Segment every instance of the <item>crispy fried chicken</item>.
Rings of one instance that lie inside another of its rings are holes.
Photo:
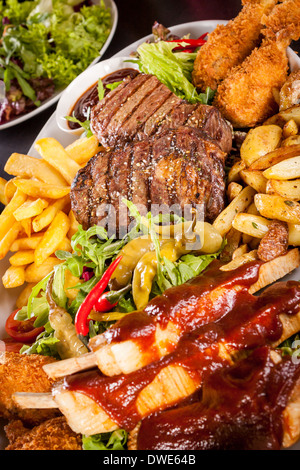
[[[277,2],[277,0],[244,0],[242,9],[238,16],[230,21],[225,25],[218,25],[216,29],[209,35],[206,44],[201,47],[196,57],[193,74],[193,83],[204,92],[207,86],[215,90],[222,81],[235,66],[240,65],[243,61],[260,42],[261,38],[262,21],[262,17],[270,12]]]
[[[12,398],[12,394],[16,392],[34,392],[38,393],[51,391],[53,380],[49,379],[41,367],[55,360],[49,357],[38,355],[28,355],[11,352],[0,353],[0,417],[7,419],[14,419],[19,418],[25,423],[32,426],[40,423],[45,420],[58,415],[57,410],[25,410],[18,408]]]

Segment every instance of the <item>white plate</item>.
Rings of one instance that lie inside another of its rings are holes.
[[[45,137],[54,137],[64,146],[68,145],[78,138],[77,136],[63,131],[57,125],[55,112],[53,113],[34,141],[32,146],[28,153],[33,156],[39,157],[34,148],[34,142],[39,139]],[[198,37],[206,32],[210,32],[220,23],[226,24],[226,21],[210,20],[212,21],[200,21],[182,24],[170,28],[173,34],[180,36],[190,33],[190,37],[194,38]],[[18,289],[9,290],[5,289],[1,282],[0,289],[0,305],[1,309],[0,328],[0,338],[3,337],[5,331],[4,328],[5,320],[14,308],[14,305]],[[135,51],[139,44],[152,37],[148,35],[127,47],[122,50],[112,58],[129,56],[131,52]],[[288,54],[290,62],[290,66],[292,70],[296,69],[300,67],[300,60],[290,48]],[[4,448],[7,442],[5,436],[4,431],[0,429],[0,449]],[[285,281],[290,279],[299,280],[300,268],[290,275],[285,277]],[[8,265],[7,259],[1,261],[0,266],[0,276],[2,276]],[[300,442],[289,449],[292,450],[300,450]],[[105,74],[115,71],[108,68]],[[112,65],[116,62],[112,60]],[[1,420],[0,425],[1,428]]]
[[[63,89],[54,93],[50,98],[46,100],[38,107],[33,110],[10,121],[4,124],[0,125],[0,130],[6,129],[10,127],[14,126],[27,120],[38,114],[57,102],[63,91]],[[111,9],[112,27],[109,35],[101,50],[101,55],[92,62],[89,67],[90,67],[97,63],[101,58],[107,49],[114,35],[117,26],[118,18],[118,11],[116,5],[113,0],[104,0],[105,5]],[[95,3],[99,3],[95,0],[91,0]]]
[[[83,91],[90,89],[93,85],[97,83],[99,78],[103,78],[113,71],[128,68],[133,68],[138,70],[138,65],[134,63],[129,63],[130,57],[116,57],[100,62],[84,71],[74,80],[71,83],[62,94],[56,108],[56,121],[59,128],[65,132],[79,137],[84,131],[82,127],[75,129],[70,129],[68,121],[64,118],[67,116],[71,116],[73,108],[76,103],[83,93]]]

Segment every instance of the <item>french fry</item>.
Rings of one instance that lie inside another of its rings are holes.
[[[260,268],[258,281],[251,286],[249,290],[249,293],[253,294],[258,291],[267,286],[280,279],[292,271],[300,266],[300,255],[298,247],[290,250],[284,255],[277,257],[270,261],[263,264]]]
[[[76,219],[74,214],[72,210],[69,212],[70,228],[68,234],[69,239],[71,239],[73,235],[77,232],[79,224]]]
[[[17,190],[14,194],[12,198],[8,204],[5,207],[2,212],[0,216],[0,232],[1,230],[1,226],[9,215],[13,215],[14,211],[16,210],[26,201],[27,197],[21,190]]]
[[[263,126],[259,126],[250,130],[247,135],[241,146],[240,151],[241,158],[245,163],[247,167],[248,167],[261,157],[266,154],[276,149],[279,145],[282,138],[282,130],[280,126],[274,125],[267,125]]]
[[[68,216],[63,211],[59,211],[53,220],[49,227],[45,233],[43,238],[35,250],[35,265],[38,266],[42,265],[45,260],[55,252],[59,244],[63,241],[67,234],[69,230],[70,226],[70,222]]]
[[[25,280],[25,272],[24,267],[20,266],[10,266],[6,271],[3,276],[2,279],[3,284],[5,288],[13,288],[18,287],[24,284]]]
[[[297,125],[300,125],[300,107],[299,105],[295,105],[279,113],[282,118],[287,122],[292,119],[294,120]]]
[[[28,237],[32,236],[31,235],[32,230],[31,223],[31,218],[27,218],[20,221],[20,222],[22,226],[23,230],[27,236]]]
[[[259,159],[254,162],[250,165],[249,170],[265,170],[274,165],[283,161],[300,155],[300,141],[299,144],[285,147],[281,147],[273,151],[268,153]]]
[[[70,186],[80,167],[81,168],[79,164],[70,158],[68,154],[64,148],[56,139],[52,138],[43,138],[38,140],[35,144],[35,148],[43,158],[61,174]]]
[[[256,207],[254,202],[251,203],[253,204],[250,204],[246,211],[247,214],[258,215],[259,215],[259,213]],[[243,233],[242,236],[242,240],[243,244],[247,244],[249,245],[253,239],[253,237],[252,236],[245,233]]]
[[[262,216],[271,219],[277,219],[289,223],[296,224],[300,224],[300,205],[299,203],[282,197],[278,195],[262,194],[255,194],[254,201],[258,210]]]
[[[7,180],[3,179],[5,178],[0,177],[0,202],[5,205],[6,205],[8,201],[5,195],[5,187],[7,183]]]
[[[298,145],[300,144],[300,135],[294,135],[296,136],[292,136],[288,137],[282,141],[281,146],[284,147]]]
[[[243,186],[235,182],[231,182],[228,186],[227,191],[227,195],[230,202],[232,200],[242,191],[243,187]]]
[[[9,259],[9,261],[12,266],[21,266],[28,265],[34,262],[34,250],[21,250],[13,254]]]
[[[291,179],[295,179],[300,177],[300,156],[294,157],[280,162],[264,171],[263,174],[267,179],[286,180]]]
[[[268,232],[271,221],[261,216],[251,214],[247,213],[241,213],[236,215],[234,219],[232,224],[235,229],[252,237],[258,238],[262,238]]]
[[[34,231],[34,232],[38,232],[42,230],[50,224],[54,218],[57,213],[61,210],[65,209],[65,207],[69,204],[70,200],[69,195],[57,200],[52,204],[48,206],[45,210],[34,218],[32,222],[32,227]]]
[[[48,206],[49,202],[44,199],[40,198],[36,199],[28,199],[19,207],[13,212],[13,214],[16,220],[19,221],[33,217],[34,217],[42,212],[44,208]]]
[[[289,245],[296,246],[300,246],[300,225],[294,224],[288,224],[289,236]]]
[[[9,228],[5,235],[0,238],[0,259],[3,259],[10,250],[11,244],[15,241],[19,234],[22,229],[22,226],[20,222],[15,221],[13,225]]]
[[[276,125],[282,128],[283,128],[286,122],[286,121],[279,113],[272,116],[265,121],[264,121],[263,125]]]
[[[283,139],[285,139],[289,137],[294,136],[298,134],[298,126],[294,120],[295,119],[291,119],[284,125],[283,129],[283,133],[282,135]]]
[[[232,260],[241,256],[249,252],[248,245],[246,244],[242,244],[244,245],[239,246],[234,252],[232,256]]]
[[[19,310],[20,309],[28,304],[29,297],[32,291],[32,289],[34,286],[34,284],[27,284],[23,290],[21,292],[17,298],[16,302],[16,306]]]
[[[86,164],[100,149],[99,144],[97,137],[94,134],[90,137],[86,137],[80,138],[76,140],[71,144],[66,147],[65,150],[68,153],[69,157],[80,165]]]
[[[223,262],[227,262],[231,260],[233,255],[233,254],[238,247],[240,243],[241,239],[241,232],[232,227],[229,231],[226,236],[226,244],[220,255],[220,260]]]
[[[21,179],[15,179],[15,185],[22,191],[29,196],[34,197],[41,198],[58,199],[65,197],[70,191],[70,187],[66,187],[48,184],[43,182],[33,180]]]
[[[242,180],[248,185],[255,189],[258,193],[262,193],[266,192],[266,188],[267,180],[261,171],[256,171],[242,170],[240,173]]]
[[[38,245],[42,239],[44,235],[44,232],[37,234],[33,234],[29,237],[22,237],[15,240],[12,244],[9,251],[16,252],[20,250],[35,250]]]
[[[247,209],[246,213],[247,212],[249,214],[255,215],[259,215],[259,213],[254,202],[252,202]]]
[[[40,281],[52,271],[56,265],[60,264],[62,261],[53,256],[54,257],[51,256],[44,261],[42,265],[38,266],[34,263],[28,266],[25,270],[25,282],[29,283],[33,283],[35,284],[39,282]]]
[[[266,194],[276,194],[276,193],[273,188],[272,184],[272,180],[267,180],[266,189]],[[274,179],[273,181],[275,181]]]
[[[251,251],[233,259],[232,261],[227,264],[220,267],[220,270],[225,271],[230,271],[234,270],[243,265],[249,262],[253,261],[257,259],[257,250],[253,250]]]
[[[16,185],[14,183],[16,178],[11,178],[13,179],[8,180],[5,186],[4,191],[4,196],[6,200],[6,205],[8,204],[14,195],[17,189]]]
[[[240,171],[246,168],[246,165],[244,161],[242,160],[237,160],[239,161],[235,162],[231,168],[228,173],[228,183],[240,181],[241,179],[240,175]]]
[[[68,185],[66,181],[57,170],[52,167],[45,161],[41,159],[17,153],[13,153],[9,158],[6,163],[4,169],[8,174],[23,178],[32,178],[37,179],[46,183],[61,186],[66,186]]]
[[[268,193],[276,193],[285,198],[293,200],[298,201],[300,200],[300,179],[296,179],[294,180],[288,180],[284,181],[278,180],[269,180],[268,183]]]
[[[247,208],[252,202],[255,194],[255,190],[249,186],[247,186],[242,190],[236,198],[232,200],[228,206],[220,213],[213,223],[213,225],[223,237],[229,231],[232,226],[232,223],[237,213],[244,212]]]
[[[72,252],[72,249],[70,240],[66,237],[59,243],[58,247],[57,245],[57,250],[67,251]]]

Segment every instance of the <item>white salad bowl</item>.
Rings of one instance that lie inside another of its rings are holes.
[[[133,68],[138,70],[137,64],[129,61],[133,58],[127,57],[117,57],[100,62],[81,73],[64,91],[58,103],[56,110],[56,123],[61,130],[69,134],[77,135],[81,135],[84,130],[82,127],[75,129],[70,128],[66,116],[71,116],[73,108],[78,100],[86,91],[97,83],[100,77],[102,79],[111,73],[124,68]]]

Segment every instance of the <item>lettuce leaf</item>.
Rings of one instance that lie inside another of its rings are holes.
[[[140,71],[149,74],[153,74],[175,94],[179,97],[193,103],[199,102],[207,105],[213,96],[212,90],[208,89],[206,93],[199,94],[192,83],[192,74],[196,52],[191,53],[181,52],[172,52],[176,45],[174,42],[159,41],[155,43],[144,43],[139,46],[137,50],[138,56],[138,60],[132,60],[132,62],[136,62],[139,66]]]
[[[89,436],[83,436],[82,438],[83,446],[83,450],[124,450],[127,442],[127,433],[124,429],[119,429],[110,433],[105,433]]]
[[[27,79],[32,78],[46,77],[52,79],[58,88],[65,86],[90,65],[93,60],[99,56],[100,51],[106,40],[111,30],[111,14],[102,1],[97,5],[83,6],[77,12],[71,7],[79,1],[59,0],[39,0],[21,2],[17,0],[7,0],[6,2],[0,0],[0,33],[1,37],[0,56],[4,61],[0,66],[5,68],[11,59],[20,63],[24,73],[30,74]],[[25,82],[25,75],[16,72],[5,81],[9,88],[9,81],[16,77],[22,90],[26,96],[35,101],[35,97],[29,87]]]

